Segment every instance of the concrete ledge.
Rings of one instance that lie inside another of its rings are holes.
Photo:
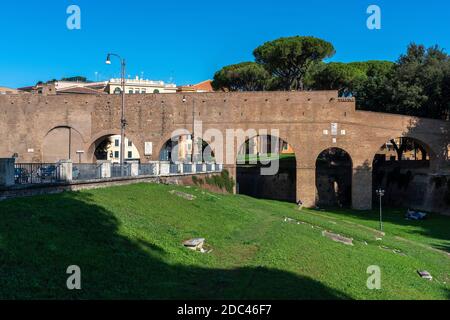
[[[217,172],[204,172],[206,173],[187,174],[156,176],[119,177],[115,178],[108,178],[88,180],[45,184],[16,185],[8,187],[0,187],[0,201],[15,198],[49,194],[55,194],[67,191],[89,190],[90,189],[104,188],[114,186],[127,185],[141,183],[165,183],[182,184],[182,180],[192,176],[205,176],[213,174],[221,174]]]

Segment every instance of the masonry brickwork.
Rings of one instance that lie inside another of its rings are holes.
[[[227,129],[279,130],[280,137],[291,145],[295,152],[297,164],[297,199],[301,199],[306,206],[314,206],[316,197],[315,166],[317,157],[324,150],[335,147],[343,149],[351,156],[353,167],[352,204],[355,209],[367,209],[372,207],[372,164],[375,154],[386,141],[398,137],[411,137],[421,141],[429,151],[431,159],[431,170],[438,171],[444,163],[450,134],[449,123],[442,121],[380,113],[357,111],[353,99],[339,99],[336,91],[315,91],[311,92],[197,93],[128,95],[126,101],[127,137],[133,141],[140,154],[142,162],[158,160],[160,150],[176,129],[193,130],[193,120],[202,121],[202,130],[215,129],[224,134]],[[93,162],[96,143],[106,136],[120,134],[120,97],[113,95],[80,95],[48,96],[31,94],[27,95],[0,95],[0,158],[18,156],[17,162],[41,162],[52,156],[70,157],[76,162],[80,156],[83,162]],[[235,159],[240,146],[228,149],[224,146],[223,153],[229,158]],[[153,146],[153,155],[144,156],[145,142],[151,142]],[[236,175],[236,165],[230,163],[225,166],[232,175]],[[68,151],[66,139],[70,139],[71,143]],[[76,155],[77,150],[85,153]]]

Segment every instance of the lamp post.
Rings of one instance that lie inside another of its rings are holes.
[[[192,122],[193,120],[192,126],[191,145],[191,163],[193,164],[195,159],[194,158],[194,150],[195,152],[194,144],[194,140],[195,122],[195,99],[196,98],[192,97],[192,105],[193,103],[192,110]],[[187,101],[186,96],[183,96],[183,102],[185,102]]]
[[[380,188],[376,190],[376,192],[379,197],[379,208],[380,226],[380,230],[383,231],[382,214],[382,198],[385,194],[385,190],[384,190],[381,188]]]
[[[121,62],[121,80],[122,92],[121,115],[121,130],[120,153],[120,158],[121,172],[123,176],[124,157],[125,147],[125,129],[127,123],[125,117],[125,99],[126,81],[125,77],[126,71],[126,61],[120,56],[116,54],[112,53],[108,53],[106,61],[106,64],[111,65],[111,56],[118,57]]]

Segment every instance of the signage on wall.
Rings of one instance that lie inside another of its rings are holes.
[[[336,123],[331,123],[331,135],[336,136],[338,133],[338,124]]]
[[[152,154],[152,146],[153,148],[152,142],[145,142],[145,156],[151,156]]]

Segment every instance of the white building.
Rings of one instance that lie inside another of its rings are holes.
[[[125,90],[125,94],[136,94],[159,93],[177,93],[177,86],[174,84],[169,84],[162,81],[157,81],[142,79],[138,77],[134,79],[126,79]],[[110,94],[120,94],[122,89],[121,80],[120,78],[109,79],[111,80],[107,84],[106,88],[106,92]]]
[[[107,159],[113,163],[120,163],[120,147],[121,135],[110,136],[110,143],[107,150]],[[140,159],[140,155],[137,149],[131,140],[125,139],[125,152],[124,161],[137,161]]]

